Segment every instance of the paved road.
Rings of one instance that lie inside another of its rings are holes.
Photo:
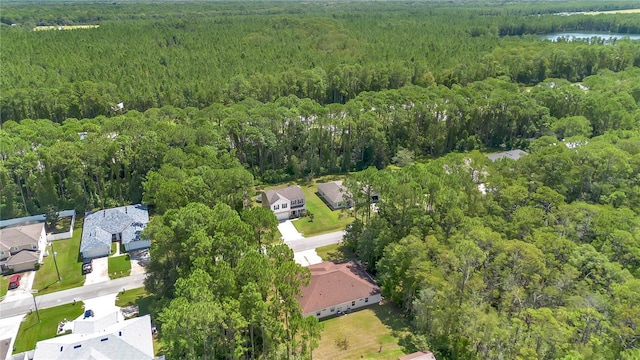
[[[39,309],[48,308],[72,302],[75,299],[79,301],[98,297],[119,292],[124,288],[127,290],[142,287],[144,282],[145,274],[138,274],[104,282],[75,288],[35,297],[36,302]],[[0,303],[0,319],[28,313],[30,309],[34,309],[34,300],[32,296]]]
[[[79,301],[98,297],[118,292],[122,290],[123,288],[127,290],[142,287],[145,276],[145,274],[136,274],[131,276],[75,288],[35,297],[36,302],[39,309],[48,308],[72,302],[75,299]],[[323,246],[340,243],[346,231],[338,231],[306,238],[303,238],[284,242],[292,248],[295,253],[313,249]],[[0,319],[6,318],[27,313],[34,308],[34,304],[33,297],[30,296],[14,300],[8,299],[0,304]]]
[[[341,242],[346,231],[338,231],[334,232],[315,236],[306,238],[298,239],[290,241],[285,241],[285,243],[291,247],[295,253],[307,250],[309,250],[328,245],[336,244]]]

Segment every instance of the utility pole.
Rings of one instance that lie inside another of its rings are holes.
[[[62,279],[60,275],[57,263],[56,256],[57,258],[57,254],[54,250],[53,246],[53,242],[50,242],[50,244],[54,261],[55,266],[58,278],[58,282],[60,282]]]
[[[35,298],[35,294],[38,293],[38,290],[31,290],[31,295],[32,293],[35,308],[38,320],[38,323],[40,323],[40,319],[39,312],[37,305],[36,299]]]

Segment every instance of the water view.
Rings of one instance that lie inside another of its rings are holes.
[[[602,39],[606,41],[619,40],[626,38],[633,40],[640,40],[640,34],[607,33],[589,32],[564,32],[560,33],[553,33],[539,36],[540,38],[550,40],[556,42],[561,39],[565,39],[566,41],[583,40],[590,40],[594,38],[598,38]]]

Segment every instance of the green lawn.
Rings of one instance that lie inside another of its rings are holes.
[[[16,339],[13,353],[18,353],[34,349],[37,341],[39,341],[52,338],[56,336],[57,329],[59,322],[65,319],[72,321],[83,313],[83,303],[78,301],[75,305],[71,304],[64,305],[46,309],[39,310],[40,322],[38,324],[38,317],[35,311],[28,314],[20,326]]]
[[[129,255],[127,253],[126,255],[111,257],[108,258],[108,271],[110,279],[116,279],[122,277],[129,276],[131,268],[131,264]]]
[[[0,297],[5,296],[8,291],[8,287],[10,278],[10,276],[4,276],[0,277]]]
[[[348,249],[342,244],[334,244],[318,248],[316,248],[316,252],[320,258],[324,261],[342,261],[346,260],[355,259],[355,254]]]
[[[353,222],[354,218],[350,215],[350,210],[343,209],[332,211],[316,193],[317,189],[315,180],[311,185],[305,186],[301,186],[306,198],[306,202],[307,210],[313,214],[313,220],[309,217],[305,217],[293,222],[296,229],[306,237],[335,231],[344,230],[347,225]]]
[[[54,262],[53,253],[50,245],[48,248],[49,256],[43,258],[44,263],[36,273],[33,289],[38,289],[40,294],[45,294],[76,287],[83,285],[85,277],[82,273],[82,258],[79,251],[82,233],[82,228],[80,224],[80,227],[74,228],[73,236],[69,239],[54,241],[52,246],[57,254],[56,260],[62,281],[58,282],[58,278]]]
[[[150,310],[149,308],[152,300],[152,296],[147,293],[143,287],[139,288],[128,290],[123,293],[119,293],[115,304],[116,306],[123,307],[134,305],[138,305],[139,311],[139,316],[150,314]]]
[[[313,359],[395,359],[409,352],[400,345],[401,340],[410,333],[408,321],[404,319],[398,309],[392,304],[376,305],[343,316],[339,316],[322,322],[324,326],[318,348],[313,351]],[[339,342],[346,343],[346,349],[337,346]]]

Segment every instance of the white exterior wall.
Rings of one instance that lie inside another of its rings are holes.
[[[93,258],[107,256],[110,254],[110,247],[104,247],[106,248],[91,249],[93,250],[83,251],[82,254],[83,258]]]
[[[289,219],[290,209],[290,201],[287,199],[282,198],[280,199],[270,206],[270,208],[274,213],[276,216],[278,220],[287,220]],[[281,205],[285,204],[286,208],[283,209]]]
[[[140,241],[135,241],[125,244],[124,245],[125,249],[127,252],[133,250],[144,248],[149,248],[150,246],[150,241],[148,240],[138,240]]]
[[[59,217],[67,217],[71,216],[72,217],[70,225],[70,230],[67,232],[55,234],[51,234],[47,235],[47,240],[49,241],[53,241],[71,238],[73,235],[73,231],[75,224],[75,210],[66,210],[64,211],[60,211],[59,213]]]
[[[344,311],[357,309],[371,305],[376,304],[381,301],[381,294],[376,294],[365,298],[355,299],[355,306],[351,301],[340,304],[320,310],[320,315],[315,312],[303,314],[303,316],[315,316],[319,319],[325,318],[325,317],[337,315],[339,311],[345,312]],[[331,311],[332,307],[334,311]],[[365,301],[366,298],[368,301]]]

